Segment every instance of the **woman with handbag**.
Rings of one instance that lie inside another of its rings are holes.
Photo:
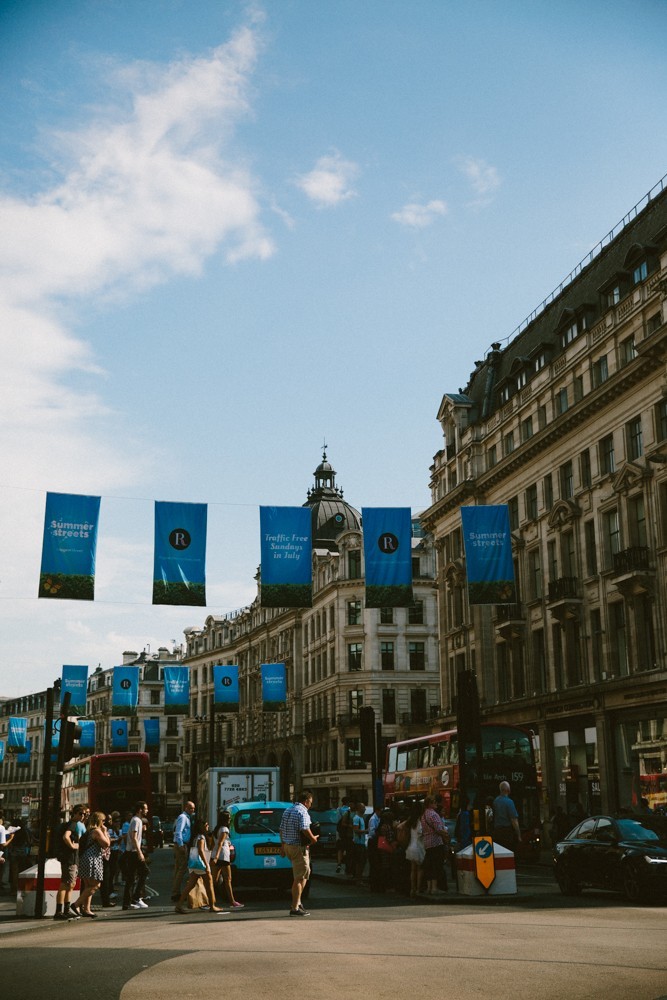
[[[232,909],[241,909],[244,905],[235,899],[232,887],[230,830],[231,816],[229,812],[223,812],[220,816],[220,821],[216,831],[217,838],[214,850],[213,862],[216,866],[215,885],[222,880],[224,889],[229,903]]]
[[[411,803],[409,817],[407,822],[410,833],[410,839],[405,852],[406,859],[410,862],[410,897],[415,898],[420,893],[425,855],[425,851],[421,819],[422,809],[420,803],[415,801]]]
[[[188,861],[188,878],[184,889],[174,908],[177,913],[186,913],[185,904],[190,892],[201,879],[208,899],[210,911],[218,914],[230,912],[216,906],[215,891],[210,867],[209,828],[208,820],[197,820],[191,837]]]

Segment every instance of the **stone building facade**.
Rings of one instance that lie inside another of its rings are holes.
[[[345,796],[372,802],[371,769],[361,758],[359,714],[361,707],[372,706],[384,743],[430,731],[430,719],[439,715],[440,692],[435,581],[435,555],[432,541],[414,517],[412,545],[414,606],[407,608],[365,609],[361,515],[345,501],[325,453],[304,505],[311,508],[313,533],[313,608],[300,610],[262,608],[259,576],[257,597],[251,605],[229,616],[208,616],[202,629],[187,629],[185,662],[190,666],[192,706],[185,734],[185,782],[195,796],[198,775],[212,763],[240,766],[273,764],[281,767],[281,796],[291,798],[296,788],[305,784],[315,791],[316,808],[329,808]],[[211,718],[213,664],[239,664],[240,712]],[[269,662],[284,662],[287,674],[287,710],[276,713],[262,710],[260,666]]]
[[[504,347],[498,342],[476,366],[465,389],[444,395],[438,414],[445,441],[431,468],[432,505],[423,516],[423,525],[435,537],[438,556],[443,727],[455,721],[457,671],[464,668],[476,671],[485,720],[521,724],[534,732],[539,747],[545,817],[559,804],[573,812],[577,803],[591,813],[636,804],[642,796],[667,805],[667,595],[666,591],[667,527],[667,191],[663,180],[521,326]],[[460,509],[466,504],[508,504],[519,599],[517,604],[482,607],[468,605]]]

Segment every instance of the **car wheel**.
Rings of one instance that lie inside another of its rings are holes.
[[[627,863],[623,870],[623,892],[627,901],[631,903],[636,903],[641,901],[643,896],[642,889],[636,869],[633,864]]]
[[[556,871],[556,878],[560,889],[563,895],[570,896],[577,896],[581,894],[582,888],[580,884],[567,872]]]

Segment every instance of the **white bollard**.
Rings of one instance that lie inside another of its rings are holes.
[[[36,913],[36,895],[38,866],[34,865],[19,874],[16,907],[16,917],[34,917]],[[57,859],[47,859],[45,863],[44,894],[42,909],[42,916],[53,916],[56,911],[56,898],[61,879],[61,865]],[[75,888],[79,887],[79,879]]]
[[[514,853],[494,842],[494,854],[495,880],[487,891],[478,881],[475,874],[475,864],[472,845],[465,848],[456,855],[456,862],[458,882],[458,892],[464,895],[479,896],[517,894],[515,859]]]

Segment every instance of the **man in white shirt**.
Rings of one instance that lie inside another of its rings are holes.
[[[0,887],[3,885],[4,871],[9,869],[5,855],[5,850],[12,838],[12,834],[8,834],[6,827],[4,825],[4,819],[2,815],[0,815]],[[7,875],[8,881],[9,879],[9,875]]]
[[[135,806],[126,837],[125,886],[123,904],[123,910],[132,909],[145,909],[147,905],[142,898],[145,890],[145,884],[149,869],[142,848],[143,822],[148,813],[148,804],[144,801],[139,801]]]

